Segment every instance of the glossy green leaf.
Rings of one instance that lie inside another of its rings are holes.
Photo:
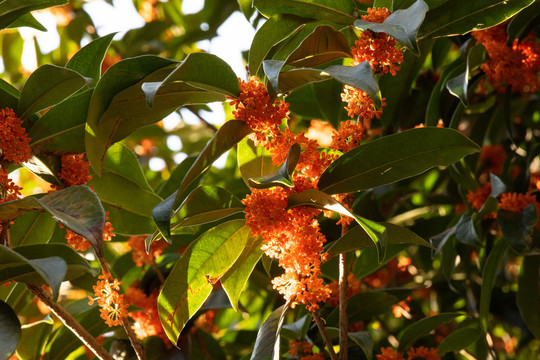
[[[481,0],[477,1],[459,0],[447,1],[447,2],[427,12],[426,19],[422,24],[419,30],[418,38],[422,39],[446,36],[466,34],[471,31],[485,29],[496,25],[508,19],[524,8],[532,4],[535,0]]]
[[[0,79],[0,101],[3,107],[7,107],[13,109],[17,109],[18,99],[21,93],[17,89],[3,79]]]
[[[367,189],[391,183],[417,175],[435,166],[447,166],[467,155],[479,151],[479,147],[469,139],[453,129],[427,127],[408,130],[403,132],[387,136],[371,141],[348,152],[332,163],[322,175],[318,184],[320,190],[331,194],[353,192]]]
[[[17,112],[22,119],[25,119],[37,112],[59,103],[86,85],[85,78],[75,71],[62,67],[50,64],[45,64],[32,73],[26,82],[21,92],[18,105]]]
[[[53,322],[51,318],[22,326],[21,338],[17,350],[17,356],[22,360],[30,360],[39,359],[44,348],[47,340],[53,330]]]
[[[37,176],[52,184],[61,187],[65,186],[58,177],[58,173],[60,172],[61,162],[61,157],[53,155],[49,156],[44,154],[34,155],[30,159],[22,164],[24,167]]]
[[[31,196],[26,197],[22,199],[0,204],[0,221],[11,221],[27,211],[37,210],[49,212],[53,217],[57,221],[88,240],[93,246],[98,256],[103,256],[103,228],[105,221],[105,214],[100,201],[96,194],[86,186],[82,185],[77,185],[51,193],[39,198]]]
[[[173,343],[177,343],[180,333],[190,318],[198,311],[212,291],[213,286],[231,267],[238,258],[250,240],[249,229],[245,224],[245,220],[233,220],[214,227],[202,235],[189,246],[176,264],[167,278],[158,299],[159,314],[163,328]]]
[[[101,74],[101,64],[112,41],[116,33],[112,33],[95,40],[86,45],[73,55],[66,65],[66,68],[71,69],[88,78],[92,79],[93,81],[92,85],[95,86],[99,79]]]
[[[455,77],[449,79],[447,83],[446,82],[446,87],[451,94],[459,98],[465,107],[468,105],[468,90],[469,78],[472,72],[484,62],[485,58],[485,47],[478,45],[469,50],[467,57],[466,66],[465,71]]]
[[[315,28],[313,32],[303,40],[299,47],[293,52],[289,56],[286,61],[286,65],[298,67],[312,67],[324,64],[330,61],[346,57],[352,57],[350,47],[347,38],[339,31],[328,25],[322,25]]]
[[[451,333],[445,337],[438,347],[438,353],[442,356],[449,352],[456,352],[466,348],[470,345],[474,343],[481,337],[482,333],[477,322],[468,325],[455,330]]]
[[[10,227],[10,237],[12,246],[16,247],[23,245],[43,244],[47,243],[53,234],[57,226],[57,224],[51,216],[51,215],[45,212],[35,211],[31,211],[25,213],[18,217]]]
[[[208,185],[204,185],[196,188],[187,196],[171,220],[171,228],[174,234],[174,230],[183,227],[203,224],[218,220],[233,214],[243,211],[245,207],[238,198],[227,190],[219,187]]]
[[[238,304],[241,293],[256,265],[262,256],[263,252],[261,248],[262,242],[262,237],[251,237],[250,241],[243,250],[238,258],[230,269],[220,280],[223,287],[229,298],[231,304],[235,311],[239,312]]]
[[[518,252],[521,253],[528,249],[532,240],[531,235],[538,221],[538,216],[534,204],[529,204],[520,212],[516,212],[500,209],[497,212],[497,220],[500,229],[504,237],[512,248]]]
[[[286,38],[290,35],[303,24],[309,20],[307,19],[288,14],[276,14],[271,17],[259,28],[254,36],[249,52],[248,61],[248,67],[251,75],[257,75],[264,60],[272,48],[274,46]]]
[[[385,257],[387,242],[387,235],[385,226],[361,217],[353,213],[342,205],[342,204],[327,194],[315,189],[309,189],[299,193],[291,194],[288,199],[287,208],[291,208],[299,206],[310,206],[326,210],[334,211],[342,215],[352,217],[359,224],[361,229],[365,232],[377,249],[379,263],[382,263]]]
[[[238,79],[230,66],[220,58],[212,54],[200,52],[189,54],[163,81],[157,82],[146,82],[142,84],[142,89],[145,94],[148,107],[153,107],[155,97],[159,90],[168,83],[177,82],[185,82],[197,88],[233,97],[239,97],[240,91]],[[207,70],[212,68],[212,72]]]
[[[504,239],[498,239],[492,249],[488,256],[482,272],[482,280],[479,305],[479,317],[482,328],[485,334],[488,328],[488,319],[489,311],[493,289],[505,254],[508,249],[508,245]]]
[[[391,309],[392,305],[398,302],[398,298],[388,292],[382,291],[369,291],[356,294],[349,298],[347,303],[348,309],[347,313],[349,322],[352,323],[369,319],[387,312]],[[339,320],[339,309],[335,308],[328,316],[326,320],[328,324],[338,324]]]
[[[30,145],[34,153],[49,152],[66,152],[81,153],[85,151],[84,142],[86,119],[93,90],[89,89],[70,98],[55,106],[39,119],[28,132],[28,136],[31,138]]]
[[[518,289],[516,302],[522,318],[530,331],[533,333],[536,338],[540,338],[540,314],[538,311],[538,305],[540,298],[538,286],[540,282],[540,256],[536,255],[537,256],[525,256],[520,271],[518,282]]]
[[[330,255],[335,255],[355,250],[361,250],[376,246],[371,239],[361,227],[354,227],[336,241],[332,242],[326,250]],[[428,247],[433,248],[431,244],[413,232],[401,226],[386,222],[379,223],[386,228],[387,245],[404,244],[425,246]]]
[[[186,157],[181,163],[177,165],[171,173],[170,177],[164,182],[160,184],[156,190],[156,193],[163,198],[167,198],[177,190],[180,183],[194,163],[197,158],[196,154]],[[197,184],[197,181],[195,181],[186,190],[186,192],[190,192],[194,189]]]
[[[449,322],[461,316],[466,315],[463,313],[455,312],[453,313],[442,313],[424,318],[419,320],[405,328],[400,337],[398,351],[401,352],[409,348],[414,345],[415,341],[428,334],[440,326]]]
[[[527,36],[539,23],[540,19],[540,3],[535,1],[523,11],[521,11],[510,20],[507,27],[507,45],[511,46],[515,38],[516,39],[521,40]]]
[[[15,0],[5,0],[0,3],[0,29],[6,28],[19,18],[24,15],[32,11],[42,9],[49,7],[67,4],[69,2],[66,0],[27,0],[23,1]]]
[[[13,28],[26,27],[30,27],[40,31],[47,31],[47,28],[42,25],[32,14],[33,13],[25,13],[25,14],[21,16],[18,18],[7,27],[9,29]]]
[[[298,143],[294,143],[290,148],[285,162],[278,171],[258,178],[248,178],[248,184],[250,187],[260,189],[269,188],[274,186],[278,186],[286,188],[291,188],[295,186],[291,178],[292,175],[300,158],[301,148]]]
[[[187,173],[178,187],[178,190],[154,208],[152,213],[154,220],[165,239],[170,239],[170,221],[172,213],[176,208],[185,195],[184,193],[188,186],[210,167],[212,163],[246,136],[252,132],[251,128],[243,121],[239,120],[230,120],[225,123],[216,133],[212,139],[207,144],[203,150],[199,155]]]
[[[276,360],[280,358],[279,350],[280,348],[280,332],[283,325],[284,319],[288,309],[289,309],[289,304],[285,304],[273,311],[264,322],[261,326],[257,334],[257,338],[255,344],[254,349],[249,360]]]
[[[0,283],[11,281],[15,281],[37,285],[47,285],[51,287],[54,301],[58,296],[59,289],[67,270],[67,264],[62,258],[55,255],[48,257],[41,257],[41,254],[30,254],[35,257],[32,259],[28,259],[17,251],[4,246],[0,246]],[[45,245],[33,245],[36,246],[47,246]]]
[[[341,24],[350,25],[356,19],[352,16],[354,9],[354,3],[346,1],[334,0],[327,1],[321,0],[254,0],[253,4],[264,16],[268,17],[282,13],[291,14],[308,18],[312,18],[324,20],[329,20]]]
[[[349,332],[348,335],[349,339],[353,341],[355,344],[361,348],[365,355],[367,360],[371,360],[373,352],[373,339],[371,335],[368,331],[363,331],[359,332]]]
[[[21,337],[21,325],[17,315],[8,304],[1,300],[0,301],[0,358],[5,359],[9,359],[16,349]]]
[[[354,22],[354,26],[362,30],[370,30],[377,33],[383,32],[391,36],[400,42],[416,54],[420,54],[417,43],[417,33],[420,26],[424,20],[426,13],[428,10],[428,5],[422,0],[418,0],[407,9],[400,9],[395,11],[382,23],[374,23],[359,19]]]
[[[278,170],[278,169],[273,163],[270,152],[261,145],[256,146],[252,140],[247,137],[238,143],[237,151],[238,155],[237,155],[239,170],[246,184],[248,184],[248,178],[259,178],[274,172]]]

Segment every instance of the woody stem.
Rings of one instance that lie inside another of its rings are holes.
[[[348,360],[348,327],[347,304],[347,296],[348,286],[347,279],[348,276],[347,271],[347,257],[346,253],[339,254],[339,334],[340,356],[340,360]],[[342,237],[348,230],[348,224],[344,223],[342,225]]]
[[[27,287],[30,292],[42,301],[61,322],[69,329],[94,353],[96,357],[102,360],[113,360],[113,358],[102,345],[98,343],[96,339],[68,312],[63,307],[58,304],[53,302],[48,293],[47,293],[41,288],[35,285],[27,284]]]
[[[333,347],[332,342],[327,332],[323,322],[318,312],[319,311],[313,311],[312,314],[315,321],[328,350],[331,360],[338,360],[336,353],[334,351]]]

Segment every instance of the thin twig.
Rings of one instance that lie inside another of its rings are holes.
[[[331,360],[338,360],[338,358],[333,348],[332,342],[325,328],[322,320],[318,312],[319,311],[313,311],[312,314],[322,336],[328,350]]]
[[[102,360],[113,360],[113,358],[102,345],[98,343],[96,339],[68,312],[63,307],[58,304],[53,302],[48,293],[38,286],[27,284],[27,287],[30,292],[38,298],[50,309],[52,313],[56,315],[64,325],[74,333],[95,355],[97,357]]]
[[[218,129],[214,125],[210,123],[200,115],[196,109],[192,106],[186,106],[185,108],[187,109],[195,115],[199,120],[204,125],[208,128],[212,130],[214,133],[218,131]]]
[[[348,288],[347,275],[347,257],[346,253],[339,254],[339,335],[340,357],[341,360],[347,360],[348,358],[347,352],[348,346],[348,327],[347,304],[347,294]]]
[[[165,278],[163,274],[153,259],[152,260],[152,266],[154,269],[161,284],[162,286],[165,282]]]

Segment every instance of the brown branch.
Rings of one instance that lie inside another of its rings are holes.
[[[53,302],[48,293],[38,286],[27,284],[27,289],[38,298],[50,309],[52,313],[56,315],[64,325],[74,333],[95,355],[97,357],[102,360],[113,360],[113,358],[102,345],[98,343],[96,339],[68,312],[58,304]]]
[[[331,360],[338,360],[338,358],[333,348],[332,342],[326,330],[323,322],[318,312],[319,311],[313,311],[312,314],[322,336],[328,350]]]
[[[347,257],[346,253],[339,254],[339,335],[340,357],[341,360],[348,360],[347,348],[348,350],[348,327],[347,304],[348,281],[347,276]]]

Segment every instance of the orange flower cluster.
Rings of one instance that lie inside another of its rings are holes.
[[[22,188],[16,185],[8,176],[8,169],[0,169],[0,186],[1,190],[0,203],[16,200],[22,197],[20,191]]]
[[[340,123],[340,129],[333,134],[331,147],[336,150],[340,150],[344,153],[351,150],[359,145],[360,141],[365,137],[366,129],[363,124],[359,122],[355,123],[349,120]]]
[[[347,297],[349,298],[361,291],[361,281],[356,278],[352,272],[349,272],[347,279]],[[335,307],[339,306],[339,284],[337,281],[333,281],[329,286],[331,290],[331,296],[327,302],[330,306]]]
[[[93,287],[96,299],[90,297],[89,305],[93,305],[94,301],[96,301],[100,307],[101,316],[110,327],[122,324],[123,319],[127,318],[128,313],[127,309],[129,305],[124,302],[124,294],[119,294],[121,281],[120,283],[117,279],[113,279],[111,273],[103,273],[99,278],[97,284]]]
[[[395,280],[399,283],[405,282],[412,277],[407,267],[411,264],[410,258],[406,257],[399,258],[394,257],[383,267],[370,275],[363,278],[364,282],[371,287],[376,289],[381,288],[385,286],[393,280]]]
[[[90,242],[80,235],[75,233],[68,228],[65,238],[66,238],[68,244],[74,249],[80,251],[85,251],[92,246]],[[107,220],[103,229],[103,237],[104,241],[111,241],[113,236],[114,236],[112,224]],[[109,212],[106,212],[106,220],[110,219],[109,218]],[[63,225],[59,224],[60,227],[63,228]]]
[[[11,108],[4,108],[0,110],[0,155],[2,159],[16,164],[27,161],[32,157],[31,150],[29,144],[31,140],[27,135],[26,131],[22,126],[22,120],[18,117]]]
[[[191,329],[195,332],[197,328],[210,334],[217,334],[220,330],[218,326],[215,325],[215,317],[219,309],[212,309],[205,312],[198,317],[194,322],[194,327]]]
[[[513,92],[522,93],[532,93],[537,91],[540,85],[538,74],[540,70],[540,45],[535,41],[535,37],[532,33],[525,39],[520,42],[516,39],[510,48],[507,44],[506,22],[501,24],[484,30],[472,32],[472,36],[481,44],[486,48],[489,58],[481,67],[490,79],[494,87],[500,91],[504,91],[507,85],[511,86]]]
[[[83,160],[84,154],[77,154],[75,155],[66,155],[62,156],[61,161],[61,172],[57,175],[64,183],[66,187],[77,185],[83,185],[93,178],[89,174],[89,162]]]
[[[427,360],[441,360],[441,356],[438,354],[437,349],[433,348],[426,348],[422,346],[416,348],[411,348],[407,353],[407,359],[412,360],[420,359]],[[377,354],[376,357],[377,360],[406,360],[403,356],[395,350],[389,347],[381,349],[381,354]]]
[[[526,206],[530,204],[534,204],[538,208],[540,205],[536,200],[536,197],[530,194],[531,193],[524,194],[512,192],[506,192],[501,194],[499,202],[499,208],[509,211],[517,212],[521,212]]]
[[[360,117],[368,128],[370,127],[371,121],[374,117],[380,118],[382,111],[382,107],[386,105],[383,97],[381,109],[377,110],[373,101],[365,91],[360,90],[345,84],[343,93],[341,93],[341,98],[343,102],[347,102],[349,104],[344,108],[348,111],[348,116],[352,118],[356,116]]]
[[[490,172],[496,175],[500,175],[502,172],[504,163],[507,157],[507,154],[502,145],[484,145],[481,150],[479,161],[481,165],[483,172],[490,173]]]
[[[138,267],[142,267],[144,264],[151,265],[156,258],[160,257],[163,252],[164,248],[168,247],[168,243],[164,241],[155,241],[151,244],[149,253],[146,252],[146,243],[145,245],[146,235],[142,235],[140,236],[131,236],[128,240],[128,244],[132,250],[132,256],[133,260]]]
[[[301,341],[291,340],[289,344],[290,349],[289,349],[288,353],[293,357],[299,358],[299,360],[323,360],[326,358],[319,353],[314,354],[312,348],[313,348],[313,344],[307,341]]]
[[[135,311],[129,312],[129,315],[135,322],[132,327],[138,338],[142,340],[150,336],[159,336],[166,344],[170,343],[164,331],[159,318],[157,303],[157,299],[159,295],[159,289],[157,289],[148,295],[134,284],[129,287],[126,292],[125,297],[126,302],[143,310],[140,311]]]
[[[466,196],[468,201],[471,205],[474,210],[480,210],[490,195],[492,190],[491,182],[488,182],[481,187],[475,190],[469,190]]]

